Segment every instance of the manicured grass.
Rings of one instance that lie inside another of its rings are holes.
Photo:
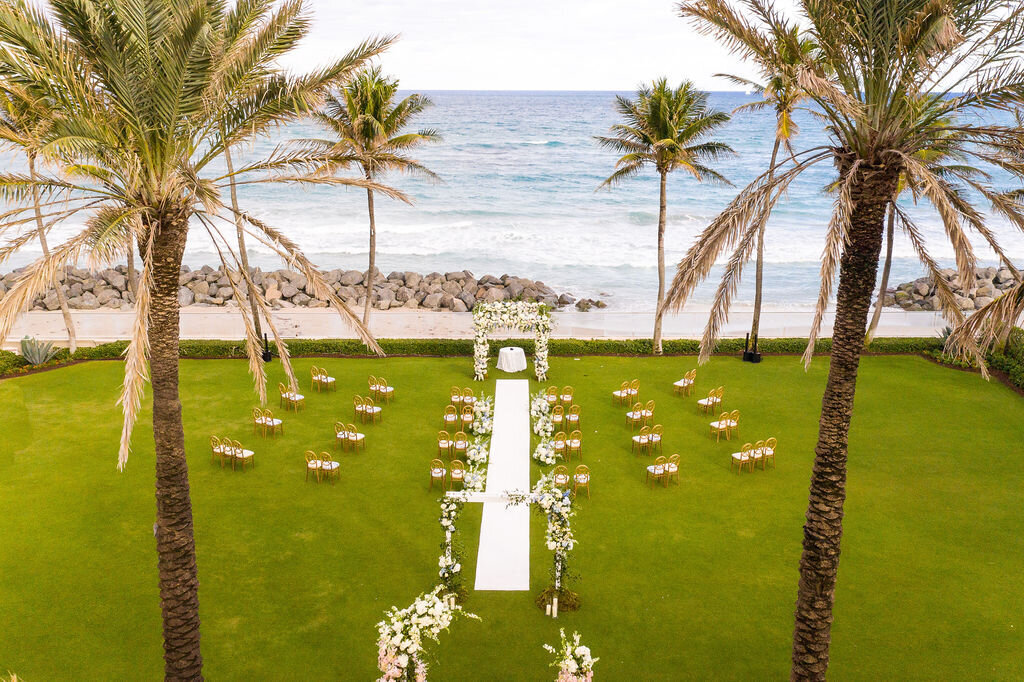
[[[724,384],[727,408],[742,410],[740,441],[715,443],[693,398],[673,397],[670,383],[696,364],[694,358],[588,358],[553,358],[550,377],[560,385],[571,384],[583,409],[584,457],[594,476],[592,500],[580,499],[572,566],[585,607],[552,622],[531,604],[547,578],[551,555],[542,547],[543,520],[532,517],[531,593],[472,593],[467,607],[483,620],[458,622],[437,649],[432,679],[545,679],[555,676],[540,645],[556,641],[558,626],[579,630],[601,660],[596,669],[603,679],[780,679],[787,675],[802,522],[827,358],[818,358],[806,374],[795,357],[769,357],[758,367],[721,357],[699,370],[697,393]],[[243,361],[182,361],[182,390],[196,527],[206,673],[210,679],[372,679],[375,672],[375,624],[390,605],[404,605],[435,583],[440,537],[436,491],[427,491],[427,470],[449,385],[471,385],[470,359],[297,360],[308,409],[285,417],[285,436],[272,440],[252,435],[248,414],[255,401]],[[1018,578],[1024,547],[1021,452],[1024,401],[1002,386],[913,357],[870,357],[863,360],[850,447],[850,471],[831,670],[833,679],[1019,679],[1024,605]],[[154,541],[153,450],[145,411],[126,473],[115,471],[121,364],[105,361],[0,382],[4,428],[0,448],[0,667],[30,680],[158,678],[162,662]],[[342,481],[334,486],[304,482],[302,452],[331,448],[334,420],[352,421],[351,395],[365,392],[369,373],[385,375],[399,393],[380,425],[367,426],[367,454],[345,455]],[[657,399],[656,420],[666,427],[665,454],[682,454],[681,484],[651,490],[642,482],[645,462],[630,454],[627,427],[609,392],[630,377],[642,380],[642,399]],[[743,441],[778,437],[778,470],[737,476],[729,472],[729,456]],[[210,462],[208,436],[230,435],[258,452],[255,470],[234,473]],[[474,574],[480,510],[469,504],[461,520],[470,585]],[[308,391],[309,365],[325,365],[340,382],[336,395]]]

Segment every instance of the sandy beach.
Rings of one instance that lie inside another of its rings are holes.
[[[472,338],[472,313],[399,310],[377,311],[371,318],[371,331],[377,338]],[[649,338],[653,322],[653,313],[592,311],[587,313],[559,312],[554,314],[553,338],[609,339]],[[353,338],[353,334],[336,313],[325,309],[295,309],[275,311],[274,319],[283,338]],[[242,319],[236,310],[191,306],[181,310],[181,339],[241,339],[244,333]],[[80,345],[93,345],[129,338],[133,317],[133,311],[97,310],[77,310],[72,312]],[[877,337],[926,337],[938,335],[946,324],[939,313],[885,309],[882,314]],[[60,312],[36,312],[25,313],[15,325],[3,348],[15,350],[21,338],[28,336],[66,346],[66,332]],[[813,317],[813,310],[764,310],[761,324],[762,338],[807,337]],[[664,319],[664,338],[700,338],[708,318],[707,310],[693,309]],[[736,309],[722,331],[722,338],[743,338],[749,329],[750,309]],[[821,334],[824,338],[831,335],[834,312],[826,315]],[[513,338],[528,336],[512,330],[496,334],[494,338]]]

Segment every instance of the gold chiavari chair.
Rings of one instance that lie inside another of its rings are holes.
[[[741,448],[740,452],[732,453],[730,464],[730,471],[736,468],[737,474],[741,472],[744,466],[749,466],[750,471],[753,472],[753,465],[754,461],[753,450],[754,446],[750,443],[746,443]]]
[[[458,408],[453,405],[449,405],[444,408],[444,413],[442,419],[442,427],[447,430],[458,430],[460,423]]]
[[[589,485],[591,478],[589,469],[585,464],[581,464],[576,467],[573,477],[573,493],[575,496],[580,488],[586,488],[588,499],[590,499],[590,489]]]
[[[718,420],[709,423],[710,431],[710,435],[716,436],[716,443],[720,440],[720,435],[725,434],[728,441],[729,437],[730,421],[728,412],[724,412],[720,415]]]
[[[461,429],[468,431],[471,427],[474,420],[474,409],[472,405],[466,405],[464,404],[462,408],[461,417]]]
[[[386,403],[390,403],[394,397],[394,387],[389,385],[387,381],[384,377],[378,377],[377,392],[377,398]]]
[[[643,426],[637,435],[632,435],[632,441],[631,452],[634,452],[638,455],[650,454],[650,448],[651,444],[650,439],[650,433],[651,429],[647,426]]]
[[[655,402],[652,398],[652,400],[648,400],[642,412],[644,424],[649,425],[653,425],[654,419]]]
[[[738,409],[729,413],[728,426],[728,432],[727,437],[731,438],[732,435],[738,435],[738,431],[740,412]]]
[[[450,470],[449,487],[453,489],[455,484],[457,483],[464,489],[464,485],[466,469],[465,464],[460,460],[456,459],[451,462]]]
[[[552,443],[553,450],[556,457],[561,457],[563,460],[566,459],[567,445],[567,434],[563,431],[559,431],[554,436]]]
[[[262,423],[264,431],[264,436],[268,433],[273,436],[280,432],[283,436],[283,422],[280,418],[275,418],[269,409],[264,409],[262,412]]]
[[[334,426],[335,433],[336,435],[334,444],[336,449],[340,447],[344,451],[348,449],[349,445],[347,425],[342,422],[336,422]]]
[[[225,458],[230,456],[228,453],[231,448],[230,439],[224,439],[226,443],[216,436],[210,436],[211,452],[211,462],[212,462],[219,457],[221,466],[223,468]]]
[[[462,431],[458,431],[454,436],[452,444],[453,457],[457,458],[461,457],[465,457],[469,444],[469,440],[466,433]]]
[[[775,437],[771,437],[766,439],[762,448],[762,460],[763,470],[766,470],[767,461],[770,459],[774,468],[776,467],[775,460],[775,456],[777,444],[777,440]]]
[[[319,482],[321,473],[321,464],[320,460],[314,451],[305,451],[306,469],[305,479],[307,483],[310,472],[313,472],[316,481]]]
[[[264,423],[263,409],[257,407],[252,410],[253,422],[253,434],[260,433],[264,436],[266,436],[266,426]]]
[[[314,365],[311,370],[312,387],[319,392],[326,390],[336,390],[336,382],[335,378],[328,375],[326,369]]]
[[[463,388],[462,397],[462,402],[464,406],[474,406],[476,401],[473,389],[469,387]]]
[[[366,446],[365,441],[365,435],[357,430],[356,425],[353,423],[347,425],[348,440],[350,445],[353,449],[353,452],[357,452],[360,447],[365,451]]]
[[[566,425],[566,429],[575,429],[580,427],[581,423],[581,405],[575,404],[569,407],[568,413],[565,415]]]
[[[438,459],[434,459],[431,461],[430,474],[430,489],[432,489],[435,480],[440,482],[442,489],[446,489],[447,473],[443,462]]]
[[[365,423],[366,419],[366,407],[364,399],[360,395],[355,395],[353,398],[353,411],[354,419],[358,419],[361,423]]]
[[[617,405],[627,404],[631,398],[629,391],[629,381],[623,381],[618,390],[612,392],[613,398]]]
[[[651,483],[652,487],[656,482],[661,481],[665,486],[666,469],[667,459],[663,455],[657,457],[652,465],[646,466],[646,476],[645,483]]]
[[[232,455],[232,470],[235,470],[235,464],[240,462],[243,472],[247,464],[254,468],[254,452],[250,450],[245,449],[239,441],[233,440],[231,453]]]
[[[550,415],[553,427],[557,429],[565,428],[565,413],[563,405],[555,405],[552,409]]]
[[[565,386],[561,391],[560,398],[562,405],[568,408],[573,405],[574,395],[574,388],[571,386]]]
[[[321,473],[330,481],[335,478],[340,478],[340,463],[333,460],[331,455],[327,452],[320,453]]]
[[[659,424],[651,427],[650,438],[650,448],[652,453],[660,451],[663,452],[662,440],[663,434],[663,426]]]
[[[669,481],[674,477],[678,486],[679,484],[679,472],[680,454],[672,454],[669,458],[666,464],[665,476]]]
[[[696,372],[696,368],[685,373],[682,379],[674,383],[674,393],[689,396],[691,391],[695,384]]]
[[[283,408],[298,411],[299,407],[304,407],[304,396],[294,391],[289,390],[284,383],[279,382],[280,403]]]
[[[643,404],[639,402],[635,403],[630,411],[626,413],[626,424],[631,427],[631,431],[637,427],[644,425],[644,411]]]
[[[364,413],[365,417],[369,418],[371,423],[382,421],[382,407],[375,405],[373,399],[367,396],[364,400]]]
[[[370,397],[374,398],[378,398],[378,378],[373,375],[369,375],[368,380],[368,388]]]
[[[570,433],[566,442],[566,448],[567,460],[571,460],[573,454],[577,454],[582,462],[583,458],[582,451],[582,432],[579,430],[575,430]]]
[[[558,401],[558,388],[555,386],[549,386],[546,390],[545,397],[550,406],[554,406]]]
[[[461,407],[462,401],[462,392],[460,388],[456,386],[452,386],[450,390],[450,403],[457,407]]]
[[[445,430],[438,431],[437,448],[437,453],[438,457],[444,456],[451,457],[454,444],[449,432]]]
[[[554,484],[557,489],[568,489],[570,479],[568,469],[565,465],[558,465],[553,470],[553,480]]]
[[[725,388],[719,387],[720,388],[709,390],[708,397],[697,401],[701,408],[702,412],[707,413],[712,413],[715,409],[720,407],[722,401],[721,394]]]

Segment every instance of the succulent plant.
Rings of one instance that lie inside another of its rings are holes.
[[[50,342],[41,342],[37,340],[26,336],[21,342],[21,355],[30,365],[40,365],[50,361],[58,354],[59,350]]]

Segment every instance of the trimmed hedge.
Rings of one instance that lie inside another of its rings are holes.
[[[648,339],[606,340],[553,339],[549,343],[549,354],[555,356],[609,355],[643,356],[652,354],[652,342]],[[386,354],[395,356],[468,357],[473,355],[473,339],[380,339],[379,343]],[[344,357],[374,357],[373,353],[355,339],[293,339],[288,341],[289,352],[295,357],[322,355]],[[242,341],[217,340],[182,340],[179,345],[180,358],[245,358],[245,348]],[[903,354],[941,351],[943,340],[936,338],[882,338],[873,340],[866,353]],[[55,360],[44,366],[49,367],[73,361],[120,359],[128,345],[125,340],[96,346],[79,348],[73,355],[62,349]],[[807,340],[798,338],[762,339],[758,349],[765,354],[803,354]],[[34,369],[18,354],[0,350],[0,376],[23,373]],[[699,351],[699,342],[695,340],[666,340],[663,344],[665,355],[696,355]],[[519,346],[529,355],[534,353],[533,339],[498,339],[489,341],[493,355],[502,346]],[[741,339],[722,339],[716,346],[715,354],[739,355],[745,342]],[[832,341],[826,337],[817,341],[814,352],[825,355],[831,351]],[[1014,357],[1024,358],[1024,333],[1015,337]]]
[[[1007,342],[1003,351],[991,353],[988,358],[989,366],[1003,372],[1008,376],[1010,382],[1018,388],[1024,390],[1024,329],[1014,328],[1008,337]]]

